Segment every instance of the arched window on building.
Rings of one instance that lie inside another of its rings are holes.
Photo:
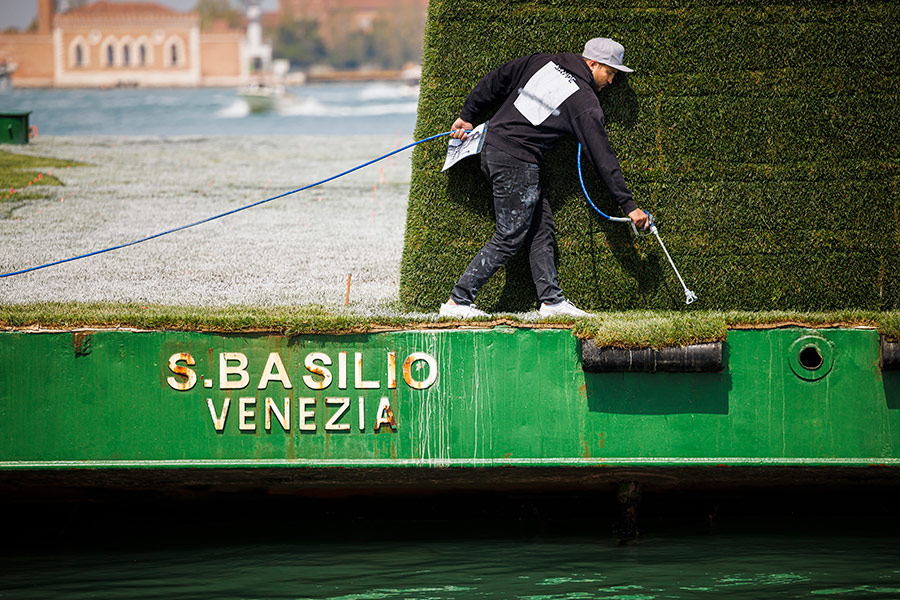
[[[150,41],[147,37],[142,35],[135,40],[133,44],[134,52],[134,61],[137,66],[144,67],[151,66],[153,59],[152,46]]]
[[[74,68],[83,68],[89,65],[89,58],[88,45],[82,36],[77,36],[69,43],[69,65]]]
[[[164,60],[165,66],[174,67],[183,66],[186,62],[187,57],[184,43],[182,39],[176,36],[171,36],[166,42],[164,46]]]
[[[134,59],[133,43],[134,41],[129,35],[125,35],[118,41],[118,47],[119,65],[125,67],[131,67],[133,63]]]
[[[101,44],[101,61],[104,67],[112,67],[116,65],[116,39],[112,36],[108,36]]]

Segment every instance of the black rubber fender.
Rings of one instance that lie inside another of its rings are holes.
[[[900,342],[887,340],[883,338],[881,340],[881,357],[880,366],[883,371],[892,370],[900,370]]]
[[[723,342],[697,344],[685,346],[666,347],[659,349],[647,348],[627,349],[608,347],[600,347],[592,340],[587,340],[582,343],[582,367],[585,372],[597,373],[612,372],[686,372],[690,373],[719,372],[723,370]]]

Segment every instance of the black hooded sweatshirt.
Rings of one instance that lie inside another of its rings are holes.
[[[459,117],[468,122],[476,123],[484,110],[503,98],[502,104],[490,120],[484,144],[493,146],[523,161],[540,163],[545,153],[554,147],[561,137],[572,134],[582,144],[591,163],[610,191],[612,196],[626,214],[637,208],[607,136],[604,115],[593,87],[593,76],[584,59],[575,53],[548,54],[538,53],[512,60],[486,75],[473,89],[465,101]]]

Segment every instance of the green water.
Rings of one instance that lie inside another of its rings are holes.
[[[6,560],[1,596],[5,598],[227,598],[430,599],[501,598],[540,599],[594,598],[617,599],[710,598],[871,598],[900,597],[900,570],[897,545],[893,539],[856,537],[749,535],[715,535],[707,536],[652,537],[623,547],[607,540],[589,538],[444,540],[438,539],[409,542],[336,540],[332,542],[305,543],[300,540],[260,544],[232,544],[146,551],[139,549],[25,555]]]
[[[0,560],[0,599],[109,598],[337,599],[341,600],[514,598],[519,599],[820,598],[900,598],[900,546],[897,542],[898,520],[891,515],[894,501],[880,493],[858,493],[852,506],[839,499],[824,514],[817,513],[816,494],[786,503],[771,494],[746,500],[740,506],[763,507],[759,510],[736,510],[734,502],[710,502],[715,514],[706,509],[707,498],[689,498],[675,510],[659,510],[668,500],[642,512],[641,533],[635,537],[614,534],[616,519],[606,519],[617,506],[606,497],[536,499],[504,496],[452,498],[372,499],[362,496],[350,501],[326,498],[315,500],[201,497],[188,501],[112,502],[3,507],[5,540]]]

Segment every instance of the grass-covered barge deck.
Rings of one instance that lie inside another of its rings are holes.
[[[506,489],[518,486],[598,486],[634,481],[665,487],[760,483],[814,483],[895,480],[900,458],[900,380],[893,338],[874,326],[733,328],[711,345],[720,362],[707,368],[666,368],[653,361],[618,368],[596,362],[599,349],[635,358],[639,353],[575,335],[560,323],[471,324],[463,328],[441,321],[382,331],[286,334],[272,331],[193,331],[82,327],[57,329],[9,328],[0,334],[0,427],[3,438],[0,473],[5,486],[52,480],[69,485],[215,485],[309,489]]]

